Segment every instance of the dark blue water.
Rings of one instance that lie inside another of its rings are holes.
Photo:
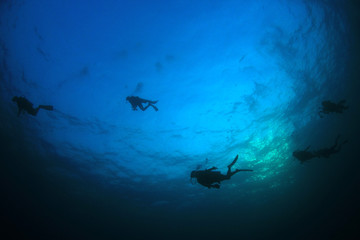
[[[185,0],[86,1],[56,0],[4,1],[0,2],[0,56],[1,202],[1,219],[5,222],[3,234],[22,239],[349,239],[358,233],[359,203],[359,115],[359,52],[360,8],[356,1],[264,0],[191,1]],[[239,159],[234,168],[253,168],[254,172],[241,172],[221,184],[221,189],[209,189],[190,181],[190,171],[215,166],[223,173],[237,154]],[[292,156],[293,151],[311,146],[313,150],[331,146],[340,133],[342,141],[348,140],[340,152],[328,158],[316,158],[302,164]],[[24,96],[36,106],[42,104],[55,106],[53,111],[40,110],[36,116],[25,114],[17,117],[17,105],[11,100],[13,96]],[[322,118],[317,114],[323,100],[339,101],[346,99],[349,108],[341,114],[333,113]],[[159,110],[133,111],[125,98],[131,95],[158,101]]]

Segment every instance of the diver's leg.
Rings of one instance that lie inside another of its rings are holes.
[[[144,111],[151,105],[147,105],[146,107],[143,107],[143,105],[141,103],[138,105],[141,110]]]
[[[338,148],[334,151],[336,151],[336,153],[340,151],[342,149],[342,145],[346,144],[347,142],[348,144],[348,140],[344,140],[341,144],[339,144]]]
[[[152,106],[156,112],[157,110],[158,112],[158,108],[152,104],[148,103],[150,104],[147,106]]]
[[[231,172],[230,168],[227,172],[227,174],[225,175],[222,174],[220,180],[221,181],[225,180],[229,180],[234,173],[232,172]]]
[[[337,136],[335,140],[335,142],[332,148],[336,148],[336,147],[338,144],[339,138],[340,140],[341,135],[340,134],[338,135]]]
[[[39,105],[39,107],[37,107],[45,110],[52,111],[53,110],[53,106],[49,105]]]
[[[338,145],[338,141],[341,135],[340,134],[336,137],[334,145],[333,145],[328,149],[331,150],[335,150]]]
[[[41,107],[36,107],[38,108],[33,109],[35,108],[28,109],[27,112],[31,115],[36,116],[40,108]]]
[[[140,102],[145,103],[155,104],[159,101],[158,100],[156,101],[146,100],[147,99],[142,99],[142,101]]]
[[[228,171],[226,176],[227,178],[225,179],[230,179],[233,175],[240,171],[241,170],[237,169],[236,170],[232,172],[230,171]]]
[[[346,101],[347,100],[343,100],[339,102],[338,105],[341,110],[347,110],[349,107],[345,105]]]
[[[237,169],[235,171],[231,172],[231,171],[227,173],[228,179],[229,179],[235,174],[240,171]]]
[[[339,101],[338,105],[344,105],[346,102],[346,100],[342,99],[344,100]]]
[[[238,155],[236,155],[236,156],[232,162],[232,163],[229,164],[228,167],[227,175],[225,176],[229,176],[229,179],[232,175],[231,176],[232,171],[231,173],[231,168],[236,162],[238,158]]]
[[[235,171],[231,172],[230,173],[229,178],[233,176],[235,174],[241,171],[254,171],[250,169],[236,169]]]
[[[234,164],[235,164],[238,159],[238,155],[236,155],[236,156],[232,162],[232,163],[228,165],[229,170]]]

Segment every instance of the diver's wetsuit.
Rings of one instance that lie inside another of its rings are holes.
[[[348,106],[345,106],[346,100],[342,100],[338,102],[340,103],[334,103],[330,101],[323,101],[322,103],[322,107],[320,111],[319,110],[319,115],[322,119],[324,117],[323,114],[336,113],[341,113],[345,110],[348,109]]]
[[[321,157],[328,158],[330,157],[330,155],[337,153],[341,150],[342,146],[343,145],[349,141],[346,140],[339,144],[338,143],[340,136],[341,135],[338,135],[335,141],[334,145],[329,148],[320,149],[314,152],[315,155],[317,155],[317,157]]]
[[[335,141],[334,145],[329,148],[325,148],[317,150],[318,151],[309,151],[307,150],[311,147],[309,145],[305,150],[301,151],[295,151],[293,152],[293,156],[299,160],[302,163],[309,160],[313,158],[322,158],[320,157],[329,158],[330,156],[331,155],[337,153],[341,150],[342,146],[343,145],[349,141],[346,140],[339,144],[338,143],[340,136],[341,135],[338,135]]]
[[[218,168],[214,167],[204,170],[196,170],[191,172],[191,178],[196,178],[198,183],[206,187],[211,188],[220,188],[220,182],[224,180],[229,180],[232,176],[238,172],[243,171],[252,171],[254,170],[246,169],[237,169],[233,172],[232,173],[231,168],[236,162],[238,158],[238,154],[230,165],[228,165],[228,170],[226,175],[221,174],[220,171],[212,171]]]
[[[132,106],[132,108],[135,112],[136,111],[138,106],[142,111],[145,111],[148,107],[152,106],[156,112],[157,110],[158,112],[158,108],[152,104],[155,104],[159,101],[152,101],[143,99],[136,96],[129,96],[125,99],[128,101],[129,101]],[[143,107],[142,103],[147,103],[149,104],[145,107]]]
[[[311,147],[309,145],[305,150],[301,150],[301,151],[298,150],[293,152],[293,156],[296,158],[302,163],[311,159],[314,158],[318,157],[319,156],[315,154],[312,152],[307,150]]]
[[[36,108],[33,107],[33,104],[24,97],[19,97],[15,96],[12,100],[17,103],[18,109],[18,116],[20,116],[20,114],[26,111],[27,113],[31,115],[36,116],[40,108],[46,110],[51,111],[53,110],[53,106],[49,105],[40,105]]]

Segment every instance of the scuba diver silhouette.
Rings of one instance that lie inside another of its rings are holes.
[[[20,97],[14,96],[12,99],[12,101],[17,103],[18,108],[18,112],[17,116],[20,116],[20,114],[26,112],[31,115],[36,116],[39,110],[42,109],[46,110],[51,111],[53,110],[53,106],[49,105],[40,105],[36,108],[34,108],[32,103],[24,97]]]
[[[325,116],[322,114],[337,113],[342,113],[344,109],[345,110],[348,109],[348,106],[345,106],[346,100],[342,100],[338,102],[340,103],[334,103],[330,101],[324,101],[323,100],[321,109],[318,113],[321,119],[322,118]]]
[[[302,163],[316,157],[318,156],[313,153],[309,151],[308,151],[311,146],[309,146],[304,150],[300,150],[294,151],[292,155],[296,158]]]
[[[198,183],[206,187],[211,188],[215,188],[219,189],[220,187],[220,182],[224,180],[229,180],[232,176],[238,172],[243,171],[252,171],[254,170],[246,169],[237,169],[233,172],[232,173],[231,168],[236,162],[238,158],[238,154],[230,165],[228,165],[228,170],[226,175],[221,174],[220,171],[212,171],[218,169],[215,167],[213,167],[209,169],[203,170],[195,170],[191,172],[191,181],[193,179],[192,178],[196,178]]]
[[[137,96],[129,96],[125,98],[127,99],[125,100],[129,101],[132,106],[132,108],[135,112],[137,110],[137,106],[143,111],[145,111],[148,107],[152,106],[156,112],[157,110],[158,112],[158,108],[154,105],[152,104],[155,104],[159,101],[153,101],[147,100],[140,98]],[[145,107],[143,107],[142,103],[147,103],[149,104]]]
[[[310,146],[308,146],[305,150],[299,151],[295,151],[293,152],[293,156],[299,160],[302,163],[309,160],[313,158],[321,158],[321,157],[325,158],[329,158],[330,156],[331,155],[339,152],[344,144],[348,142],[347,140],[346,140],[339,144],[338,142],[341,135],[338,135],[335,140],[335,141],[334,145],[329,148],[325,148],[310,152],[309,150]]]
[[[344,140],[342,143],[338,144],[339,139],[341,135],[338,135],[336,138],[334,145],[329,148],[326,148],[320,149],[314,152],[314,153],[317,157],[321,157],[328,158],[330,157],[330,155],[337,153],[341,150],[343,144],[348,143],[348,140]]]

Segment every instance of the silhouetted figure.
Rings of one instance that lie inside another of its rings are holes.
[[[237,169],[233,172],[232,173],[231,168],[236,162],[238,158],[238,154],[230,165],[228,165],[228,170],[226,175],[221,174],[220,171],[212,171],[218,169],[215,167],[213,167],[209,169],[203,170],[196,170],[191,172],[191,179],[196,178],[198,183],[199,183],[204,186],[210,188],[215,188],[219,189],[220,187],[220,182],[224,180],[229,180],[232,176],[238,172],[243,171],[252,171],[254,170],[246,169]]]
[[[142,111],[145,111],[148,107],[152,106],[156,112],[157,110],[158,112],[158,108],[152,104],[155,104],[159,101],[152,101],[143,99],[136,96],[129,96],[125,99],[128,101],[129,101],[132,106],[132,108],[135,112],[136,111],[138,106]],[[145,107],[143,107],[142,103],[147,103],[149,104]]]
[[[33,107],[33,104],[24,97],[20,97],[14,96],[12,99],[12,101],[16,102],[18,107],[18,116],[20,116],[20,114],[26,112],[31,115],[36,116],[39,110],[42,109],[46,110],[51,111],[53,110],[53,106],[49,105],[40,105],[36,108]]]
[[[328,158],[330,157],[330,155],[337,153],[341,150],[342,146],[343,145],[349,141],[346,140],[339,144],[338,142],[340,137],[340,135],[338,135],[335,141],[334,145],[329,148],[326,148],[320,149],[314,152],[315,155],[317,155],[317,157],[321,157]]]
[[[346,100],[342,100],[338,102],[340,103],[334,103],[330,101],[323,101],[322,104],[321,110],[319,111],[319,115],[322,119],[324,117],[323,114],[336,113],[342,113],[344,109],[345,110],[348,109],[348,106],[345,106]]]
[[[312,152],[308,151],[310,147],[309,145],[305,150],[295,151],[293,152],[293,156],[296,158],[302,163],[316,157],[318,157],[317,155]]]
[[[295,151],[293,152],[293,156],[299,160],[302,163],[309,160],[313,158],[322,158],[320,157],[329,158],[330,156],[331,155],[337,153],[341,150],[343,144],[347,143],[348,141],[346,140],[339,144],[338,142],[340,137],[340,135],[339,134],[336,138],[334,145],[329,148],[326,148],[320,149],[316,151],[308,151],[310,147],[309,145],[305,150],[299,151]]]

